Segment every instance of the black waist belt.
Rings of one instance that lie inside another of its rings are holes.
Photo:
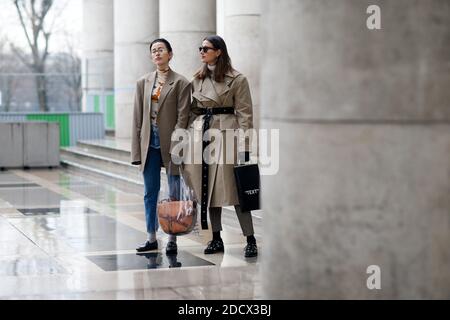
[[[206,141],[202,139],[202,172],[201,203],[201,223],[202,229],[208,229],[207,218],[208,191],[209,170],[209,166],[205,162],[203,155],[205,149],[211,141]],[[204,115],[203,118],[202,137],[206,132],[210,127],[210,122],[213,115],[222,114],[234,114],[234,107],[216,107],[214,108],[202,108],[198,111],[200,115]]]

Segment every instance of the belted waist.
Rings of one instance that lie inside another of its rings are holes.
[[[195,114],[200,115],[208,115],[227,114],[234,114],[234,107],[215,107],[213,108],[199,108],[194,111]]]

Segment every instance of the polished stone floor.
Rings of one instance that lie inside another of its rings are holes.
[[[134,191],[119,190],[98,178],[82,176],[61,169],[47,170],[10,170],[0,172],[0,299],[261,299],[261,288],[258,269],[261,256],[261,242],[258,236],[260,257],[246,259],[243,255],[245,239],[236,228],[224,226],[223,237],[226,249],[224,254],[204,255],[203,250],[210,237],[210,230],[196,230],[190,234],[178,238],[178,255],[165,255],[166,235],[158,230],[159,250],[138,255],[134,248],[145,240],[145,221],[142,195]]]

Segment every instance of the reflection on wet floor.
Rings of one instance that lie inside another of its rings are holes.
[[[64,211],[66,208],[66,212],[68,208],[59,207],[57,208],[28,208],[16,209],[21,213],[26,216],[51,215],[57,215]],[[74,213],[83,214],[91,213],[95,213],[97,212],[87,207],[78,208],[74,207],[76,208],[70,208],[73,214]]]
[[[66,272],[64,268],[58,264],[56,260],[51,258],[45,257],[21,257],[16,259],[6,260],[1,259],[0,276],[30,276],[54,274],[61,274]]]
[[[95,214],[86,215],[62,214],[58,216],[43,216],[26,219],[8,219],[11,223],[33,241],[38,243],[44,232],[46,232],[48,237],[53,236],[73,248],[78,252],[90,252],[120,250],[131,250],[146,237],[145,233],[134,229],[116,221],[115,219],[106,216]]]
[[[27,180],[14,174],[7,171],[5,172],[0,172],[0,186],[1,184],[24,183],[29,183],[31,182]]]
[[[115,197],[116,195],[115,191],[111,190],[106,187],[99,185],[81,185],[77,184],[79,185],[68,185],[67,188],[68,189],[90,198],[91,199],[99,201],[108,202],[114,202]]]
[[[144,269],[173,268],[188,267],[209,266],[214,265],[213,263],[183,251],[172,255],[167,255],[160,252],[153,252],[134,254],[105,255],[91,256],[86,257],[105,271],[135,270]]]
[[[55,207],[59,205],[62,200],[66,200],[67,198],[59,194],[49,190],[43,187],[25,187],[21,188],[0,188],[0,198],[8,202],[13,206],[17,208],[25,208],[48,207]]]
[[[118,205],[110,205],[110,207],[120,210],[124,210],[128,212],[144,212],[144,204],[122,204]]]
[[[6,184],[0,183],[0,188],[22,188],[37,187],[41,187],[37,184],[33,183],[22,183]]]
[[[21,282],[20,296],[59,296],[92,297],[112,296],[111,292],[126,293],[133,289],[150,292],[156,283],[169,288],[174,298],[183,298],[189,288],[178,285],[190,270],[198,270],[198,283],[189,283],[192,288],[210,288],[218,285],[217,280],[204,284],[205,279],[223,279],[222,274],[228,274],[228,268],[239,268],[247,280],[243,282],[233,278],[226,278],[229,286],[245,287],[246,294],[231,297],[250,299],[255,297],[253,289],[256,283],[253,275],[258,264],[258,258],[246,259],[242,256],[246,238],[234,229],[225,228],[222,234],[226,249],[224,254],[203,255],[204,246],[210,239],[210,230],[202,230],[178,238],[178,255],[165,255],[166,236],[160,229],[157,236],[161,247],[158,251],[137,255],[134,249],[146,239],[144,206],[142,192],[118,190],[108,183],[76,175],[63,170],[42,170],[15,171],[0,172],[0,279],[4,285],[0,287],[0,299],[18,294],[16,281],[8,282],[9,277],[39,277],[30,282]],[[152,272],[155,268],[164,277],[152,282],[136,283],[132,276],[129,281],[108,281],[98,280],[101,274],[115,272]],[[61,281],[52,281],[53,277],[63,277]],[[80,288],[91,288],[89,292],[82,292]],[[176,269],[182,273],[173,274]],[[164,275],[165,270],[172,273]]]
[[[69,188],[73,186],[89,186],[96,185],[92,183],[87,181],[79,180],[71,179],[73,180],[67,179],[63,179],[57,183],[57,185],[67,187]]]

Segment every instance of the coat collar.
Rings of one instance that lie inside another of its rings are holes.
[[[174,82],[175,78],[175,73],[169,67],[169,71],[167,80],[165,84],[170,84],[171,86]],[[156,70],[146,75],[145,78],[147,82],[151,82],[152,86],[154,84],[157,72],[156,73]]]
[[[234,69],[229,71],[224,75],[226,76],[234,79],[235,78],[240,74],[240,72],[236,70],[235,71]]]
[[[168,75],[167,79],[162,88],[159,100],[159,109],[160,111],[168,94],[172,88],[175,80],[175,73],[171,70],[173,69],[169,69]],[[151,91],[156,79],[157,71],[155,70],[146,76],[146,85],[148,89],[148,96],[150,95]]]
[[[231,70],[233,71],[228,71],[225,75],[224,81],[219,83],[217,82],[213,82],[209,77],[201,80],[200,89],[200,93],[203,97],[214,101],[219,107],[224,103],[226,99],[226,95],[229,91],[235,78],[240,74],[237,70]]]

